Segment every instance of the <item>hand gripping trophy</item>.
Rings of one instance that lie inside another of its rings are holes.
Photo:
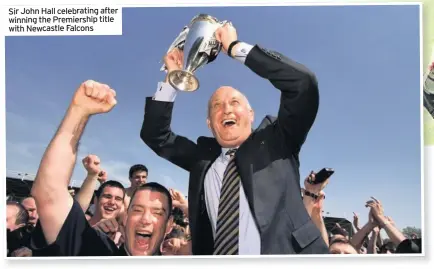
[[[220,52],[222,47],[221,43],[216,40],[215,35],[215,31],[220,27],[224,25],[227,21],[219,21],[215,18],[209,15],[203,14],[199,14],[193,18],[188,26],[185,26],[181,32],[169,48],[168,53],[175,48],[182,50],[184,55],[183,69],[173,71],[168,74],[168,81],[176,90],[192,92],[199,88],[199,80],[194,74],[199,68],[215,60],[217,56]],[[162,65],[161,71],[166,70],[166,66]]]

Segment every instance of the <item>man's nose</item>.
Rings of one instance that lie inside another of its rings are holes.
[[[224,103],[223,106],[223,110],[225,114],[228,114],[232,112],[232,106],[228,103]]]
[[[143,225],[147,225],[151,223],[152,223],[152,214],[149,212],[144,212],[144,214],[142,216],[141,220],[140,220]]]
[[[108,202],[110,205],[114,205],[115,203],[115,198],[114,197],[110,199],[109,198]]]

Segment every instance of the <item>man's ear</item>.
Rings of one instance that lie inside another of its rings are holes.
[[[167,222],[166,231],[165,235],[169,234],[172,230],[173,228],[173,216],[170,216]]]
[[[211,129],[210,122],[210,120],[208,116],[206,122],[209,129]]]
[[[253,126],[254,120],[254,110],[252,109],[251,108],[249,113],[250,115],[249,114],[251,123]]]

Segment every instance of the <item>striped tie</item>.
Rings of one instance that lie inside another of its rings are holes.
[[[239,220],[239,204],[240,182],[240,177],[237,171],[234,155],[236,150],[232,149],[225,154],[231,156],[231,158],[224,174],[220,196],[218,214],[215,239],[214,244],[214,255],[238,255]]]

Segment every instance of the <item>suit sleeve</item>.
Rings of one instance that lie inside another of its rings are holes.
[[[281,91],[281,97],[279,110],[276,125],[283,135],[284,139],[292,152],[298,154],[316,117],[319,105],[319,96],[317,80],[314,74],[304,66],[276,52],[269,51],[258,46],[254,46],[247,56],[245,63],[252,71],[261,77],[270,81],[274,87]]]
[[[189,171],[194,163],[197,156],[197,145],[192,141],[185,137],[176,134],[172,131],[171,126],[172,114],[174,102],[153,100],[153,98],[149,97],[146,100],[144,120],[142,126],[140,135],[145,144],[147,145],[159,156],[188,171]]]

